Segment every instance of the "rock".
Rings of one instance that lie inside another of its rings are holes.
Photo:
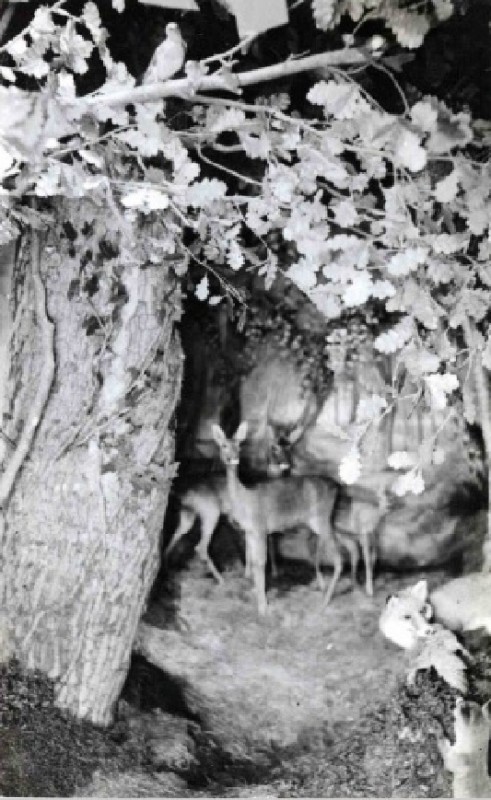
[[[171,772],[153,775],[135,770],[131,772],[122,772],[104,773],[100,770],[95,773],[91,782],[87,786],[77,790],[75,797],[148,797],[152,798],[159,797],[176,797],[188,795],[186,782]]]
[[[166,714],[159,709],[155,709],[150,713],[144,715],[143,729],[152,764],[155,769],[162,769],[162,768],[183,770],[188,769],[195,763],[195,744],[189,733],[189,723],[184,719]]]

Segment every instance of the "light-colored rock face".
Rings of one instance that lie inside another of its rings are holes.
[[[419,496],[410,494],[400,499],[389,493],[398,473],[387,468],[387,457],[394,451],[415,451],[421,442],[431,441],[442,422],[441,418],[448,410],[435,414],[413,409],[410,401],[407,407],[400,406],[394,415],[387,415],[380,426],[364,441],[364,467],[360,480],[353,486],[343,486],[334,521],[339,528],[359,535],[361,528],[376,534],[379,561],[397,568],[436,566],[449,561],[462,549],[464,541],[459,526],[463,511],[455,500],[473,479],[465,452],[462,426],[458,420],[442,429],[437,443],[446,453],[445,462],[424,472],[426,490]],[[276,431],[287,435],[294,441],[289,454],[293,475],[324,475],[339,482],[339,464],[350,448],[350,443],[339,435],[340,428],[353,421],[359,400],[379,391],[383,382],[379,366],[367,360],[359,362],[354,376],[341,372],[335,375],[332,391],[320,409],[312,394],[302,388],[302,373],[292,356],[276,354],[264,345],[256,366],[243,380],[240,389],[241,417],[249,421],[249,433],[243,454],[252,467],[267,474],[267,457]],[[219,417],[218,394],[211,385],[203,402],[199,433],[201,453],[208,434],[211,441],[210,423]],[[379,504],[382,494],[389,498],[388,508]]]

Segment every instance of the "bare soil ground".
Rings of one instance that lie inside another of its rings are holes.
[[[0,794],[23,796],[32,795],[239,797],[450,797],[450,785],[437,748],[437,735],[451,732],[451,711],[456,695],[434,675],[422,672],[412,688],[405,683],[406,655],[385,641],[377,630],[378,617],[387,594],[416,581],[422,573],[399,576],[378,574],[373,600],[360,590],[354,592],[344,576],[330,606],[323,611],[310,566],[282,564],[281,576],[268,590],[270,613],[264,621],[258,618],[250,585],[237,561],[226,569],[224,586],[218,586],[195,558],[167,576],[148,611],[146,621],[163,630],[166,656],[163,673],[137,656],[134,660],[115,726],[104,732],[67,719],[54,709],[46,679],[23,677],[15,666],[0,672]],[[481,642],[476,670],[489,679],[491,647],[484,651]],[[427,574],[431,586],[443,581],[443,571]]]
[[[201,719],[198,765],[187,777],[188,789],[196,796],[208,795],[231,796],[448,796],[449,789],[436,744],[434,716],[443,724],[453,697],[437,680],[421,680],[408,695],[403,677],[407,666],[406,655],[385,641],[378,630],[378,616],[388,594],[416,581],[421,575],[377,577],[375,598],[368,598],[361,589],[353,592],[349,579],[344,576],[329,608],[321,610],[322,597],[313,583],[313,570],[307,565],[283,566],[282,575],[268,591],[269,613],[265,620],[258,619],[249,581],[243,577],[243,567],[236,565],[225,572],[224,586],[216,586],[196,559],[166,584],[166,591],[148,611],[147,622],[167,630],[165,669],[181,679],[188,708]],[[442,572],[428,576],[436,584],[442,580]],[[406,707],[401,720],[400,704]]]

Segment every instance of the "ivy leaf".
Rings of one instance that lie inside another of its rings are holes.
[[[357,448],[355,446],[346,456],[341,459],[339,470],[339,476],[342,482],[348,485],[354,484],[361,477],[361,461],[360,454]]]
[[[33,39],[35,41],[42,39],[54,33],[56,29],[51,12],[45,5],[36,10],[29,30],[29,34]]]
[[[436,185],[434,194],[437,200],[442,203],[447,203],[452,201],[456,198],[459,188],[460,174],[458,170],[454,169],[452,172]]]
[[[224,198],[226,194],[227,188],[226,183],[214,178],[211,179],[205,178],[204,179],[189,186],[186,192],[186,198],[188,205],[196,207],[204,207]]]
[[[388,457],[387,461],[388,465],[393,469],[398,470],[408,469],[414,467],[415,463],[415,455],[406,451],[395,451]]]
[[[360,90],[354,85],[350,83],[338,83],[334,81],[320,81],[311,88],[307,94],[307,98],[310,103],[323,106],[325,117],[331,116],[338,120],[345,120],[352,119],[363,112],[369,112],[371,109],[367,102],[361,97]]]
[[[35,185],[35,192],[38,197],[45,197],[55,196],[60,193],[61,181],[61,165],[57,162],[55,162],[50,164],[48,169],[40,175]]]
[[[230,267],[235,271],[239,270],[243,266],[245,262],[245,257],[243,251],[238,242],[232,241],[230,244],[226,257],[226,260]]]
[[[334,213],[334,219],[336,223],[342,227],[350,227],[355,225],[358,221],[358,214],[352,200],[344,200],[330,206]]]
[[[342,307],[337,297],[328,289],[324,286],[308,291],[307,295],[319,311],[328,319],[336,319],[341,315]]]
[[[240,141],[244,149],[244,151],[250,158],[266,160],[271,152],[271,139],[263,132],[258,136],[239,132]]]
[[[430,132],[436,129],[438,116],[438,112],[430,98],[416,102],[411,109],[410,115],[411,115],[412,122],[426,132]]]
[[[458,379],[455,374],[447,373],[445,374],[436,374],[424,376],[425,384],[429,392],[430,404],[432,409],[436,411],[445,409],[447,405],[447,396],[460,387]]]
[[[433,236],[427,237],[427,240],[431,242],[434,252],[438,254],[444,254],[449,255],[466,249],[469,244],[469,238],[468,234],[449,234],[443,233]]]
[[[433,0],[433,5],[437,17],[439,21],[444,21],[450,18],[453,14],[455,10],[454,4],[453,0]]]
[[[434,668],[439,675],[452,687],[463,693],[467,692],[467,682],[465,674],[466,666],[457,653],[462,652],[463,648],[454,633],[440,625],[434,625],[430,634],[422,639],[416,659],[415,670]]]
[[[90,33],[95,43],[98,44],[104,40],[104,34],[101,25],[101,19],[97,5],[91,1],[85,4],[82,14],[82,19]]]
[[[347,307],[363,305],[368,300],[372,293],[373,284],[370,274],[366,271],[358,271],[353,281],[349,283],[343,293],[342,298]]]
[[[412,13],[396,4],[389,3],[386,8],[386,20],[396,37],[398,42],[404,47],[411,49],[415,49],[421,46],[425,36],[430,27],[430,22],[428,17],[418,13]]]
[[[337,3],[333,0],[312,0],[312,11],[316,26],[321,30],[326,31],[330,28],[334,20]]]
[[[9,67],[1,66],[0,69],[0,77],[6,81],[13,83],[16,81],[16,77],[14,71]]]
[[[428,139],[426,144],[429,151],[440,155],[449,152],[457,147],[462,148],[471,142],[473,138],[473,133],[469,115],[463,112],[456,114],[452,114],[441,101],[438,105],[438,123],[437,127],[431,134]]]
[[[59,40],[60,51],[70,69],[79,74],[85,74],[88,69],[87,61],[91,56],[94,46],[92,41],[89,41],[76,32],[74,20],[69,19],[61,32]]]
[[[411,338],[413,334],[413,321],[408,317],[406,317],[387,331],[379,335],[374,341],[374,345],[375,349],[382,353],[389,354],[394,353],[405,345]]]
[[[206,274],[200,281],[196,287],[195,291],[195,295],[199,300],[204,301],[209,297],[209,280]]]
[[[386,268],[390,275],[397,277],[406,276],[412,271],[416,270],[420,265],[424,263],[428,252],[425,248],[419,247],[415,248],[409,248],[391,257],[388,262]]]
[[[50,71],[50,68],[48,64],[42,57],[25,60],[19,68],[22,72],[35,78],[40,79],[48,75]]]
[[[408,347],[403,351],[402,356],[403,362],[409,374],[414,377],[420,378],[426,374],[434,373],[438,370],[440,363],[440,359],[437,355],[422,347]]]
[[[317,282],[317,271],[319,268],[319,264],[305,256],[297,262],[291,265],[286,272],[286,276],[302,291],[306,292],[316,286]]]
[[[246,119],[245,111],[233,108],[229,108],[220,113],[213,122],[210,127],[210,131],[214,133],[220,133],[226,130],[231,130],[235,131],[243,125]]]
[[[10,55],[16,60],[21,57],[26,53],[27,49],[27,44],[26,39],[22,36],[17,36],[8,42],[5,46],[6,52]]]
[[[400,476],[394,483],[391,488],[394,494],[399,497],[405,496],[406,494],[411,493],[417,495],[421,495],[425,488],[423,477],[420,469],[415,468]]]
[[[167,194],[160,190],[146,187],[131,191],[122,196],[121,201],[122,205],[127,208],[135,208],[146,214],[156,210],[165,210],[169,205],[169,198]]]
[[[356,409],[356,420],[358,423],[371,421],[380,418],[381,412],[387,408],[387,402],[383,396],[372,394],[373,395],[361,398]]]
[[[425,149],[421,146],[419,137],[413,132],[405,129],[399,136],[396,143],[394,154],[395,158],[402,166],[407,168],[411,172],[420,172],[426,165],[427,157]]]
[[[373,282],[371,295],[375,298],[381,300],[386,299],[393,297],[396,293],[396,290],[392,283],[386,280],[378,280]]]

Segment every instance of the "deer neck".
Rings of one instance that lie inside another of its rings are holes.
[[[239,515],[238,521],[240,521],[241,510],[244,506],[244,500],[247,493],[247,489],[241,482],[238,476],[238,469],[237,465],[228,465],[226,468],[226,478],[228,495],[232,511]]]

